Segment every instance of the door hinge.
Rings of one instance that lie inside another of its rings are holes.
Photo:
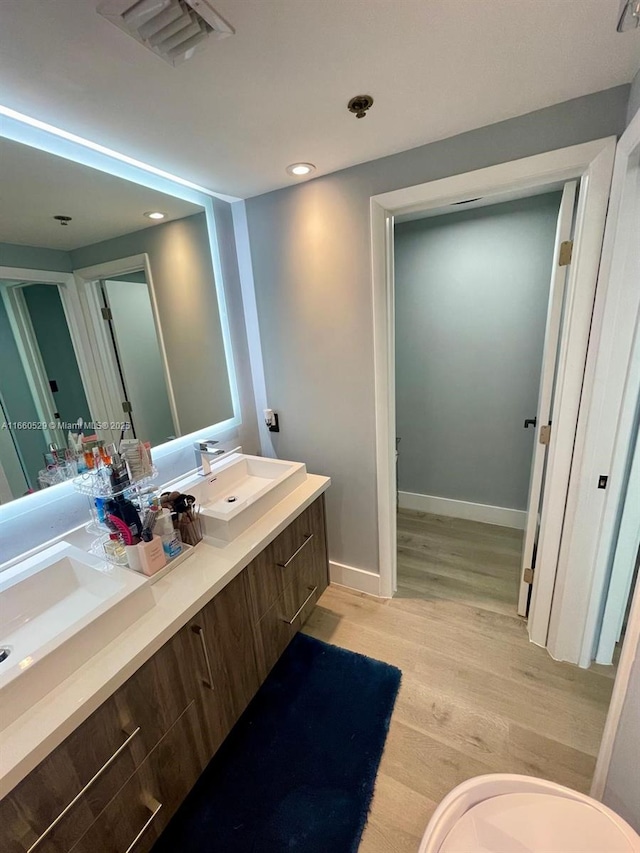
[[[529,584],[533,584],[534,572],[534,568],[528,568],[524,570],[523,577],[525,583]]]
[[[105,321],[109,321],[113,320],[113,316],[110,308],[108,307],[102,307],[101,310],[102,317]]]
[[[539,443],[543,445],[549,445],[551,436],[551,424],[541,426],[540,430],[539,439]]]
[[[571,263],[573,246],[573,240],[563,241],[560,246],[559,259],[559,266],[566,266]]]
[[[132,411],[132,406],[130,402],[126,400],[122,402],[122,406],[123,412],[127,413],[131,413]]]

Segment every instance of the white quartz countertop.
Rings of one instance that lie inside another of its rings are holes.
[[[200,542],[189,557],[151,586],[155,605],[91,659],[10,725],[2,731],[0,751],[0,798],[6,795],[76,728],[122,685],[207,603],[238,574],[283,530],[330,485],[330,478],[308,474],[305,482],[281,501],[243,534],[229,544]]]

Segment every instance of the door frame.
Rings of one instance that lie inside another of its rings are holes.
[[[47,445],[55,442],[55,405],[41,353],[23,291],[27,287],[35,283],[23,280],[2,286],[2,297],[29,388]],[[57,282],[41,282],[50,285],[57,286]]]
[[[55,409],[44,367],[22,292],[23,288],[31,284],[42,284],[55,286],[58,288],[74,351],[83,383],[86,389],[86,377],[82,362],[83,352],[77,329],[74,325],[73,306],[76,291],[74,278],[71,273],[6,266],[0,267],[0,279],[9,279],[13,282],[2,288],[2,294],[21,359],[23,363],[32,396],[41,422],[48,424],[54,422],[53,413]],[[49,430],[45,428],[48,443],[55,438]],[[88,398],[91,415],[96,417],[89,398]]]
[[[560,402],[554,439],[550,447],[549,464],[552,476],[568,483],[574,454],[573,449],[581,397],[590,398],[591,388],[583,387],[584,369],[616,144],[615,136],[597,140],[374,196],[370,198],[375,388],[375,412],[380,594],[391,598],[397,586],[395,434],[395,330],[393,228],[395,215],[443,207],[468,198],[491,197],[496,203],[516,193],[541,190],[577,178],[581,184],[575,227],[574,248],[570,276],[575,276],[574,299],[568,313],[570,343],[566,355],[563,374],[558,380]],[[531,639],[541,645],[546,645],[556,566],[546,576],[540,571],[534,582],[534,590],[538,587],[537,603],[529,624]],[[560,538],[566,495],[556,496],[558,520],[552,533]]]
[[[586,376],[594,390],[578,440],[589,452],[582,454],[579,480],[590,487],[570,494],[567,509],[572,515],[572,536],[564,541],[559,562],[557,592],[552,610],[549,634],[549,649],[553,657],[586,667],[590,665],[615,541],[638,400],[638,377],[640,373],[640,293],[636,278],[640,265],[637,237],[640,218],[640,165],[635,165],[640,155],[640,110],[620,138],[617,148],[590,350]],[[607,489],[597,489],[599,475],[608,475]]]

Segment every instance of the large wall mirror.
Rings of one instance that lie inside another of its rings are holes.
[[[75,472],[69,436],[94,434],[109,444],[124,435],[147,441],[153,446],[234,418],[234,389],[229,347],[225,344],[220,296],[216,287],[206,211],[201,206],[10,139],[0,138],[0,469],[0,504],[64,480]]]

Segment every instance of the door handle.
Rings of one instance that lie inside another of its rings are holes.
[[[529,419],[525,419],[524,423],[524,427],[526,430],[530,426],[534,428],[536,427],[537,423],[537,417],[535,418]]]

